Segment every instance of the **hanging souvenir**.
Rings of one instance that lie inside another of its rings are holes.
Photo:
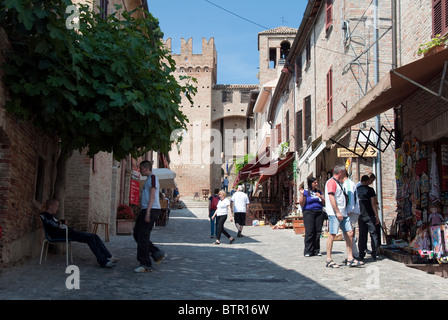
[[[417,138],[413,138],[412,143],[412,155],[415,161],[419,161],[420,159],[420,148],[419,143]]]
[[[426,144],[422,144],[420,147],[420,158],[423,159],[427,158],[428,157],[427,152],[427,148]]]
[[[436,258],[440,258],[443,254],[443,245],[441,233],[441,226],[432,226],[430,229],[431,235],[431,239],[432,251],[433,251]]]
[[[422,173],[422,174],[420,178],[420,192],[423,193],[428,193],[429,191],[429,178],[426,173]]]

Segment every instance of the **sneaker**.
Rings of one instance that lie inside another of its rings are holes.
[[[106,268],[111,268],[117,265],[109,260],[103,267]]]
[[[110,262],[115,263],[119,261],[119,259],[113,256],[112,255],[109,259],[109,261],[112,261]]]
[[[156,264],[160,264],[161,263],[163,259],[167,257],[167,253],[166,255],[163,251],[163,253],[161,253],[161,255],[156,258],[155,261]]]
[[[152,272],[153,270],[151,266],[143,266],[143,265],[139,267],[134,270],[134,272],[139,273]]]

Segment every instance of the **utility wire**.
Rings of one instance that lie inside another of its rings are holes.
[[[239,15],[224,8],[210,1],[206,0],[203,0],[206,2],[212,5],[217,7],[222,10],[227,12],[235,16],[248,22],[258,26],[267,30],[269,28],[259,24],[255,22],[245,18]]]

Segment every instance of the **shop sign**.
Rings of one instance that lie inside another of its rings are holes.
[[[342,158],[355,157],[360,157],[357,155],[362,155],[363,153],[363,157],[377,157],[377,149],[376,149],[372,147],[368,147],[364,153],[364,149],[360,147],[359,147],[355,149],[356,154],[349,150],[345,148],[339,148],[337,149],[337,153],[338,157]]]
[[[129,202],[130,204],[139,205],[140,186],[139,181],[133,180],[132,178],[130,185],[130,195]]]

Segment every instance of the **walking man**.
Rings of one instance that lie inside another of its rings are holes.
[[[140,174],[147,177],[147,179],[142,190],[141,199],[141,210],[135,225],[133,234],[134,238],[137,243],[137,259],[140,263],[140,267],[136,268],[134,272],[152,272],[152,267],[151,256],[155,260],[156,264],[160,263],[166,256],[164,252],[155,246],[150,240],[150,235],[154,225],[160,216],[161,208],[159,200],[159,182],[156,176],[152,174],[152,163],[145,160],[140,163]]]
[[[344,234],[346,244],[347,256],[346,264],[351,267],[355,267],[363,264],[353,258],[352,245],[353,247],[353,232],[346,209],[346,195],[341,184],[346,175],[345,165],[336,165],[333,170],[333,177],[328,180],[325,187],[325,206],[329,221],[329,235],[327,239],[327,253],[326,266],[332,268],[339,268],[339,265],[334,262],[332,258],[332,253],[333,243],[338,232],[339,227]]]
[[[250,203],[247,194],[243,192],[243,185],[239,185],[236,192],[232,195],[231,201],[234,206],[231,206],[233,213],[236,227],[238,231],[237,237],[242,237],[242,231],[245,224],[246,212],[248,212]]]

